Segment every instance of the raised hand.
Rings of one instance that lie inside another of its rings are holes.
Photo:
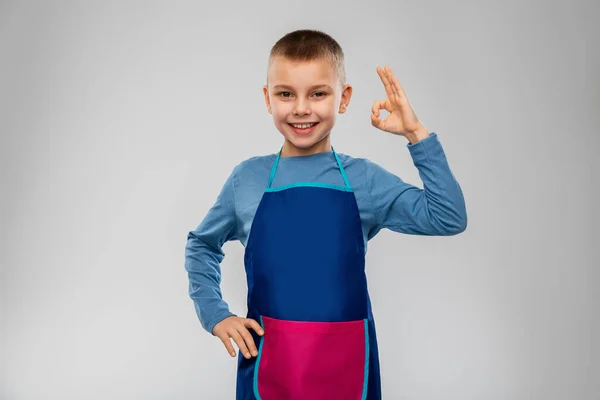
[[[243,318],[236,316],[231,316],[224,319],[214,326],[213,330],[213,334],[221,339],[221,340],[232,357],[236,355],[230,339],[233,339],[241,352],[248,359],[258,354],[256,346],[248,328],[254,329],[261,337],[264,333],[259,323],[253,319],[247,318]]]
[[[373,126],[384,131],[394,134],[404,136],[412,143],[414,143],[428,136],[428,132],[418,118],[409,102],[405,92],[388,65],[383,69],[378,66],[377,71],[385,88],[387,96],[385,100],[376,100],[372,106],[371,121]],[[379,119],[381,109],[384,109],[390,113],[386,119]]]

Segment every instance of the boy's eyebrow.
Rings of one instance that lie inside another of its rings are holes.
[[[332,90],[334,89],[330,86],[326,84],[321,84],[317,85],[314,85],[308,89],[311,90],[321,88],[326,88],[330,90]],[[275,90],[280,89],[293,89],[291,86],[282,84],[280,84],[273,86],[274,91]]]

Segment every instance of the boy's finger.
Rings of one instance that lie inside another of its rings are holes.
[[[383,129],[384,121],[378,118],[376,115],[372,114],[371,115],[371,122],[374,127],[381,129]]]
[[[247,331],[246,327],[242,327],[239,331],[245,341],[245,343],[249,351],[253,356],[257,356],[258,355],[254,340],[252,336],[248,330]]]
[[[394,90],[389,79],[388,78],[385,71],[380,67],[378,65],[377,70],[377,72],[381,79],[384,85],[386,92],[388,96],[392,96],[394,94]]]
[[[256,320],[249,318],[247,319],[246,319],[244,323],[246,327],[254,329],[259,335],[263,335],[263,330],[261,326]]]
[[[223,334],[219,336],[218,336],[221,340],[225,346],[227,350],[232,357],[235,357],[236,354],[230,339],[228,335],[227,334]]]
[[[372,108],[372,113],[377,116],[379,116],[380,111],[378,110],[382,109],[386,109],[387,111],[387,107],[386,100],[376,100],[373,105]]]
[[[393,83],[395,90],[400,98],[405,98],[407,97],[405,92],[398,79],[394,74],[391,74],[392,83]]]
[[[237,345],[239,349],[245,357],[249,359],[251,356],[245,343],[243,338],[238,331],[234,328],[231,332],[230,335]]]

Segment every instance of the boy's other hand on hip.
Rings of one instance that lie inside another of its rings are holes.
[[[259,323],[253,319],[235,316],[231,316],[224,319],[214,326],[213,330],[213,334],[221,339],[231,356],[234,358],[236,354],[230,339],[233,339],[245,358],[249,359],[253,356],[257,356],[258,352],[252,336],[247,328],[253,328],[257,333],[257,334],[262,336],[264,332]]]

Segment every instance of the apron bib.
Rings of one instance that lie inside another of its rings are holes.
[[[248,317],[259,321],[264,330],[262,338],[250,330],[259,350],[259,355],[248,360],[240,353],[238,357],[237,400],[375,400],[381,398],[379,368],[375,330],[365,271],[365,252],[361,221],[356,199],[338,155],[332,147],[332,152],[340,170],[344,186],[311,182],[299,182],[275,188],[271,187],[280,158],[281,150],[273,165],[267,188],[263,194],[252,223],[244,258],[248,287]]]

